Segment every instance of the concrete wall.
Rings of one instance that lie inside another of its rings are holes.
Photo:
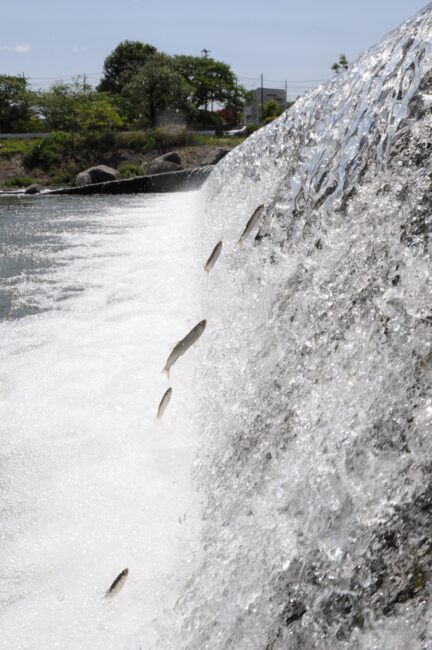
[[[141,176],[130,179],[111,181],[57,190],[53,190],[50,194],[77,194],[81,195],[104,194],[158,193],[167,192],[189,191],[197,189],[203,184],[213,168],[213,166],[208,166],[153,175]]]

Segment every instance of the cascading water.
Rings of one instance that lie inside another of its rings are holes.
[[[204,310],[209,325],[200,345],[200,361],[196,387],[201,404],[200,417],[201,442],[195,475],[205,495],[203,557],[177,607],[178,630],[172,637],[167,631],[163,647],[221,650],[301,648],[432,649],[430,593],[432,573],[432,430],[432,311],[430,245],[432,210],[431,170],[432,102],[432,4],[325,86],[307,95],[277,121],[253,135],[216,167],[204,189],[203,262],[218,241],[223,240],[222,256],[203,282]],[[242,246],[237,242],[249,217],[260,203],[265,205],[263,223]]]

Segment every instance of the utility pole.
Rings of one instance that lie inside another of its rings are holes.
[[[284,108],[286,108],[288,100],[287,97],[287,80],[285,80],[285,104]]]
[[[260,103],[261,105],[261,109],[260,122],[263,122],[263,113],[264,95],[263,79],[263,75],[261,72],[261,86],[260,90],[261,90],[260,96],[261,94],[261,99]]]
[[[201,51],[201,52],[206,60],[207,59],[209,54],[211,51],[205,48],[204,47]],[[208,99],[206,96],[205,103],[205,109],[207,112],[208,106]],[[212,103],[212,111],[213,109],[213,101]]]

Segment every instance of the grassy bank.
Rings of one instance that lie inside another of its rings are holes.
[[[185,148],[226,146],[233,147],[241,143],[245,138],[231,138],[196,134],[186,129],[172,128],[147,130],[149,131],[75,134],[62,132],[51,133],[46,138],[29,140],[11,139],[0,141],[0,186],[4,189],[16,187],[25,187],[33,183],[39,183],[43,185],[59,185],[72,183],[77,173],[92,165],[106,164],[115,168],[126,178],[145,173],[148,163],[159,155],[174,150],[180,151]]]

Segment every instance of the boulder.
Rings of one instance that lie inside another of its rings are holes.
[[[176,152],[170,152],[151,161],[147,168],[147,174],[155,174],[181,170],[182,168],[180,155]]]
[[[41,189],[39,185],[35,184],[32,184],[25,189],[25,194],[35,194],[39,193]]]
[[[109,181],[118,180],[121,175],[118,171],[105,165],[99,165],[90,168],[78,174],[75,179],[74,185],[78,186]]]
[[[205,154],[203,156],[200,160],[200,165],[204,166],[207,165],[214,165],[218,163],[225,155],[231,151],[231,149],[224,147],[213,149]]]
[[[147,172],[149,174],[156,174],[182,170],[182,168],[179,164],[172,162],[164,160],[160,160],[156,159],[158,160],[153,161],[148,165]]]
[[[157,160],[164,160],[175,163],[181,166],[182,163],[180,155],[176,152],[170,152],[158,158]]]

